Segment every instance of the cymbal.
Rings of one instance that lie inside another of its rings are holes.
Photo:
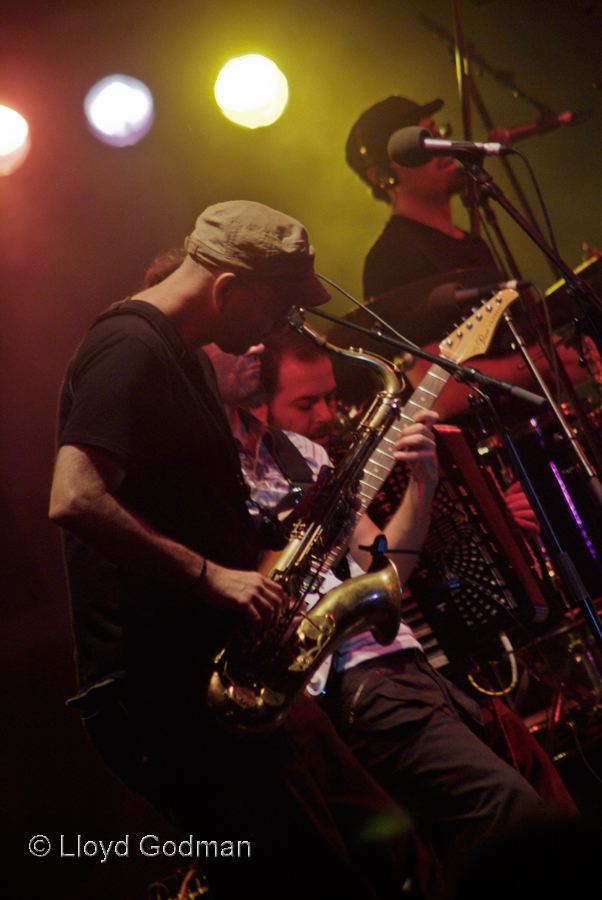
[[[567,287],[564,279],[560,279],[544,292],[548,300],[553,329],[559,328],[570,323],[576,317],[580,316],[582,312],[581,306]],[[602,296],[602,258],[596,256],[585,261],[574,270],[582,279],[588,283],[598,296]]]

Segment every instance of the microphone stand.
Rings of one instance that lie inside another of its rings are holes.
[[[466,68],[473,61],[480,70],[489,73],[494,79],[512,91],[513,96],[521,98],[534,105],[542,116],[554,114],[548,105],[523,91],[516,83],[513,73],[494,68],[483,57],[476,53],[472,43],[463,44],[463,50],[456,49],[457,39],[446,29],[434,22],[425,15],[421,15],[420,20],[441,40],[446,43],[457,60],[458,53],[463,53],[465,61],[462,65]],[[470,96],[485,128],[489,132],[495,127],[475,81],[472,77],[465,81],[461,89],[462,107],[463,111],[467,93],[470,89]],[[534,228],[540,230],[533,210],[507,157],[500,157],[501,163],[512,185],[522,209]],[[460,22],[460,9],[455,9],[456,21]],[[470,139],[466,132],[466,124],[464,124],[465,139]],[[551,266],[554,275],[556,275],[555,267]],[[456,33],[460,30],[456,27]]]
[[[386,344],[394,348],[425,360],[451,373],[458,382],[465,383],[475,383],[486,389],[488,388],[530,403],[537,407],[540,411],[548,406],[548,399],[508,382],[502,381],[487,375],[472,367],[460,365],[444,357],[437,356],[428,352],[401,338],[384,333],[380,325],[375,325],[370,329],[340,318],[321,309],[311,308],[311,314],[320,317],[352,329],[369,337],[377,342]]]
[[[550,406],[572,451],[580,464],[586,476],[587,482],[591,491],[598,503],[602,508],[602,485],[595,471],[584,454],[574,434],[562,412],[554,401],[548,388],[528,353],[526,346],[522,338],[518,333],[507,310],[504,314],[504,318],[510,329],[515,341],[533,376],[538,383]]]
[[[566,587],[576,606],[581,609],[590,626],[592,636],[602,652],[602,622],[588,593],[568,553],[563,548],[542,505],[509,434],[498,422],[516,474],[536,514],[552,555]],[[548,405],[546,399],[510,384],[484,375],[473,368],[461,366],[449,360],[429,353],[402,339],[384,334],[380,326],[369,329],[335,316],[317,308],[311,308],[312,314],[352,329],[380,342],[428,361],[452,373],[457,380],[464,382],[475,382],[486,388],[489,387],[531,402],[540,407]]]
[[[602,652],[602,621],[587,590],[582,581],[568,552],[564,550],[544,509],[519,455],[515,445],[508,431],[502,424],[492,404],[488,403],[492,412],[508,453],[512,468],[523,488],[541,526],[546,548],[552,556],[566,588],[576,607],[581,610],[590,628],[592,636]]]
[[[496,216],[489,204],[490,199],[496,200],[563,274],[566,283],[602,314],[602,302],[588,284],[581,279],[555,252],[506,197],[491,175],[475,162],[465,168],[467,173],[477,186],[479,201],[489,221],[505,246]],[[574,412],[598,471],[602,471],[602,458],[596,434],[592,429],[564,367],[553,346],[548,350],[540,320],[540,312],[529,295],[526,296],[532,305],[532,319],[542,350],[551,364],[554,356],[560,384],[569,398]],[[506,311],[504,318],[509,325],[525,361],[541,389],[551,402],[552,409],[564,434],[570,438],[570,443],[586,473],[588,483],[598,502],[602,505],[602,489],[599,479],[584,455],[563,414],[553,401],[542,377],[530,358],[523,341],[519,338],[509,316]],[[520,273],[508,247],[507,249],[510,265],[514,276],[520,279]],[[602,352],[602,342],[598,334],[597,348]]]
[[[452,0],[452,6],[454,21],[454,51],[457,81],[462,114],[464,140],[472,141],[472,111],[471,107],[472,91],[472,81],[470,69],[470,58],[464,32],[461,11],[461,0]],[[479,216],[477,191],[474,184],[468,182],[466,204],[469,210],[471,233],[476,237],[480,236],[481,226]]]
[[[568,264],[559,256],[555,252],[539,232],[531,226],[518,210],[506,197],[503,191],[495,182],[492,176],[475,163],[473,163],[466,167],[467,173],[477,185],[480,198],[491,198],[500,204],[503,208],[542,251],[560,272],[567,283],[574,291],[589,301],[602,315],[602,301],[588,284],[570,268]]]

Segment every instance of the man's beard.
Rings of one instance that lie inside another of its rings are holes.
[[[317,430],[313,433],[309,435],[310,440],[328,448],[329,446],[332,435],[332,427],[325,427]]]
[[[248,409],[252,409],[262,405],[267,402],[267,396],[262,386],[258,385],[254,390],[241,400],[240,400],[238,404],[241,408]]]

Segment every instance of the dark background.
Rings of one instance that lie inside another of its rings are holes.
[[[0,103],[16,108],[29,122],[33,149],[23,167],[0,181],[0,489],[2,616],[0,764],[2,813],[15,847],[2,855],[4,869],[15,867],[22,881],[20,897],[41,896],[44,889],[64,898],[125,898],[143,893],[146,882],[174,868],[166,857],[143,864],[135,848],[129,860],[81,861],[57,858],[58,837],[111,840],[153,832],[166,841],[169,827],[121,788],[95,759],[64,700],[74,689],[69,620],[58,532],[46,521],[47,498],[53,460],[56,401],[65,365],[95,314],[135,290],[148,263],[159,250],[180,245],[204,206],[226,199],[249,198],[277,207],[303,221],[317,250],[317,269],[359,295],[362,260],[388,214],[344,163],[343,149],[350,126],[363,108],[395,91],[424,103],[440,95],[447,102],[438,119],[452,122],[456,139],[463,135],[451,52],[419,21],[422,13],[452,31],[452,6],[445,0],[218,0],[125,1],[56,0],[53,4],[6,0],[0,10]],[[556,111],[592,109],[590,120],[521,142],[537,174],[564,258],[573,266],[580,262],[582,240],[602,247],[602,92],[593,85],[602,77],[602,3],[573,0],[494,0],[462,4],[466,36],[491,66],[514,72],[518,86]],[[279,65],[289,81],[290,101],[282,118],[272,127],[249,132],[228,122],[216,108],[212,91],[217,72],[229,57],[248,51],[265,53]],[[82,105],[86,91],[100,78],[116,72],[138,77],[150,87],[156,103],[156,124],[139,145],[119,150],[99,143],[87,130]],[[476,67],[474,76],[496,126],[510,127],[533,120],[538,111]],[[540,252],[500,212],[500,220],[525,276],[548,288],[554,278]],[[37,861],[25,849],[30,836],[43,832],[53,840],[53,853]],[[488,169],[506,187],[499,160]],[[483,139],[486,131],[475,119],[474,139]],[[524,168],[516,167],[525,188]]]

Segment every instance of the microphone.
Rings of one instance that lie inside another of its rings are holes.
[[[563,125],[576,125],[588,119],[592,114],[592,109],[579,112],[567,111],[557,115],[550,113],[533,122],[507,129],[497,128],[490,130],[487,135],[487,141],[499,142],[505,144],[510,144],[534,134],[547,132]]]
[[[461,160],[472,157],[497,156],[516,152],[512,148],[496,142],[484,143],[465,141],[454,141],[438,138],[432,138],[428,129],[417,126],[411,126],[399,130],[393,134],[389,140],[387,149],[389,157],[397,164],[407,167],[418,167],[424,165],[436,156],[450,156]]]
[[[519,280],[513,280],[505,282],[498,282],[472,288],[463,288],[460,284],[448,283],[440,285],[431,292],[427,301],[428,306],[433,310],[443,311],[454,305],[479,301],[502,290],[509,289],[518,291],[528,286],[531,282]]]

